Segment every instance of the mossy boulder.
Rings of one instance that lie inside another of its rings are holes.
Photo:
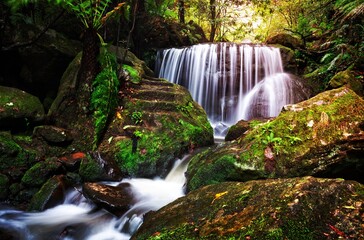
[[[364,97],[364,91],[363,84],[360,78],[355,78],[358,74],[355,72],[350,70],[347,70],[336,73],[331,79],[328,84],[328,88],[331,89],[338,88],[343,86],[346,85],[349,87],[359,95]]]
[[[20,180],[26,170],[30,168],[36,161],[36,152],[34,151],[28,150],[22,147],[16,142],[11,134],[7,132],[0,132],[0,173],[10,176],[12,180]]]
[[[347,87],[343,87],[338,89],[327,91],[301,103],[286,106],[284,111],[275,119],[258,125],[243,137],[237,140],[211,149],[206,152],[192,158],[188,168],[187,175],[188,179],[187,188],[191,190],[208,184],[231,180],[240,181],[263,178],[291,177],[311,175],[316,176],[339,177],[358,180],[363,183],[364,163],[364,100]]]
[[[362,239],[364,235],[363,222],[364,186],[354,181],[346,181],[342,179],[328,179],[309,177],[299,178],[259,180],[251,181],[243,183],[239,182],[228,182],[207,186],[191,192],[187,195],[178,199],[155,212],[148,213],[145,217],[143,224],[133,236],[131,240],[144,239],[160,239],[288,239],[302,240],[341,239]]]
[[[56,206],[64,202],[66,191],[68,187],[68,183],[64,175],[57,175],[50,178],[43,184],[41,188],[32,198],[28,207],[28,211],[43,211],[46,209]]]
[[[40,161],[35,164],[25,172],[25,173],[21,180],[24,185],[26,186],[35,187],[39,187],[43,185],[48,179],[57,173],[60,169],[62,165],[55,156],[51,158],[47,159],[44,161]]]
[[[250,126],[249,121],[241,120],[239,122],[229,128],[227,133],[225,137],[225,141],[231,141],[236,139],[243,135],[244,133],[250,129]]]
[[[44,119],[45,115],[43,106],[38,97],[32,95],[19,89],[1,86],[0,87],[0,129],[26,129],[30,125],[41,122]]]
[[[129,82],[127,95],[124,99],[123,108],[118,111],[112,120],[99,149],[103,156],[107,159],[115,159],[121,170],[125,176],[153,177],[157,175],[165,176],[172,165],[175,158],[196,148],[213,144],[213,132],[205,112],[192,98],[190,94],[184,87],[170,83],[165,80],[148,77],[144,77],[140,84],[133,84]]]

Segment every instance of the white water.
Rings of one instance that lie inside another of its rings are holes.
[[[133,194],[137,200],[136,204],[119,219],[105,210],[95,210],[96,206],[86,200],[78,190],[70,191],[65,198],[64,203],[53,208],[40,212],[26,212],[14,210],[0,210],[0,229],[5,229],[9,231],[13,234],[15,239],[24,240],[46,240],[50,239],[65,240],[124,240],[129,239],[142,223],[143,215],[151,210],[157,210],[176,199],[180,197],[184,196],[185,172],[188,164],[189,156],[185,156],[182,160],[177,160],[173,168],[165,179],[155,178],[157,179],[128,179],[121,181],[131,183]],[[119,182],[109,183],[109,185],[118,186]]]
[[[205,110],[211,123],[215,130],[215,137],[223,137],[226,133],[227,128],[242,119],[247,120],[255,118],[268,118],[277,116],[284,105],[294,103],[306,99],[307,95],[295,91],[293,87],[298,84],[294,78],[284,72],[279,48],[265,46],[228,43],[219,43],[217,44],[201,44],[186,48],[179,49],[175,48],[167,49],[158,52],[155,71],[159,77],[164,78],[174,83],[179,84],[188,88],[194,100],[198,102]]]

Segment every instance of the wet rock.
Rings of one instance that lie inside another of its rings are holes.
[[[236,141],[218,146],[194,157],[190,161],[187,173],[187,189],[192,190],[205,185],[229,180],[242,181],[264,178],[310,176],[330,177],[334,178],[339,177],[364,182],[364,134],[362,127],[364,120],[364,100],[347,87],[336,89],[322,93],[306,101],[286,106],[284,111],[276,118],[263,124],[258,125]],[[268,160],[266,149],[270,149],[269,158],[275,161]]]
[[[38,97],[36,97],[28,93],[18,89],[8,87],[0,86],[0,129],[21,129],[21,130],[25,129],[30,125],[41,122],[45,116],[44,109]]]
[[[234,140],[243,135],[246,131],[250,129],[249,121],[241,120],[240,121],[231,127],[229,129],[226,136],[225,137],[225,141],[230,141]]]
[[[106,209],[112,213],[117,216],[123,215],[126,211],[130,209],[130,208],[134,202],[134,197],[129,183],[121,183],[117,186],[111,186],[98,183],[84,183],[83,186],[83,192],[86,197],[92,201],[98,206]]]
[[[194,191],[183,197],[178,199],[157,211],[147,214],[142,225],[132,239],[167,239],[171,238],[176,239],[318,239],[364,239],[363,216],[364,186],[354,181],[345,181],[341,179],[324,179],[309,177],[302,178],[258,180],[243,183],[237,182],[228,182],[207,186]]]
[[[62,203],[63,203],[65,197],[66,189],[67,189],[69,184],[67,182],[64,176],[62,175],[57,175],[47,180],[47,181],[41,188],[32,198],[28,207],[28,211],[43,211],[46,209],[54,207]]]

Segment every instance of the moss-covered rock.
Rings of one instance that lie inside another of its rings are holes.
[[[64,176],[62,175],[58,175],[56,176],[52,176],[54,177],[48,179],[46,183],[44,183],[40,190],[36,193],[34,195],[31,200],[29,205],[28,208],[29,211],[42,211],[46,209],[50,208],[62,203],[64,200],[66,190],[68,185],[66,180]]]
[[[236,141],[213,148],[208,153],[192,158],[188,170],[188,181],[187,185],[189,190],[195,189],[209,183],[231,180],[244,181],[251,179],[282,177],[290,177],[311,175],[333,177],[339,177],[363,181],[364,165],[364,113],[364,100],[346,87],[325,92],[303,102],[294,105],[290,105],[274,120],[258,125],[243,137]],[[220,173],[209,170],[225,165],[229,165],[228,174],[222,178]]]
[[[156,175],[165,175],[171,166],[175,157],[201,146],[211,145],[213,142],[213,132],[204,110],[197,103],[193,101],[188,91],[184,88],[161,79],[147,78],[143,78],[140,85],[130,84],[128,87],[129,91],[123,105],[123,109],[119,110],[111,122],[110,126],[105,135],[105,139],[100,146],[100,150],[106,159],[111,159],[115,158],[120,168],[124,175],[137,176],[152,177]]]
[[[331,79],[328,84],[328,89],[333,89],[341,87],[345,85],[349,87],[359,95],[363,96],[364,94],[363,84],[360,79],[355,77],[357,75],[355,72],[351,71],[349,69],[344,71],[339,72],[333,77]]]
[[[0,173],[0,200],[3,200],[7,198],[9,193],[9,187],[10,183],[9,178],[5,175]]]
[[[32,95],[21,90],[14,88],[0,86],[0,129],[26,129],[28,126],[41,121],[44,119],[45,115],[43,106],[38,97]]]
[[[36,160],[36,155],[35,151],[31,151],[21,147],[18,143],[14,141],[13,137],[10,133],[6,132],[0,132],[0,173],[4,173],[5,175],[9,176],[14,180],[19,180],[26,170],[34,164]]]
[[[41,161],[34,164],[31,168],[27,170],[21,180],[23,184],[27,186],[34,187],[40,186],[42,185],[60,169],[61,165],[57,158],[53,157],[53,158],[46,159],[45,161]]]
[[[237,182],[228,182],[207,186],[191,192],[186,196],[178,199],[157,211],[147,214],[142,225],[131,239],[161,239],[165,240],[174,239],[271,239],[320,240],[325,238],[330,239],[360,239],[364,238],[363,220],[364,186],[354,181],[345,181],[341,179],[324,179],[309,177],[302,178],[258,180],[243,183]]]

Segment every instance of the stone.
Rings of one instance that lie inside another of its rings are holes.
[[[354,181],[346,181],[342,179],[329,179],[309,177],[301,178],[273,179],[249,181],[244,183],[240,182],[228,182],[211,185],[193,191],[156,211],[147,214],[142,225],[132,237],[131,240],[148,239],[324,239],[364,239],[363,217],[364,186]]]
[[[66,144],[70,143],[73,139],[73,138],[70,132],[66,129],[48,125],[41,125],[43,126],[38,126],[34,128],[33,132],[33,136],[42,138],[50,144]]]
[[[121,183],[116,186],[111,186],[103,184],[97,183],[84,183],[82,189],[85,196],[98,206],[106,209],[115,215],[119,217],[123,215],[135,202],[135,200],[129,183]]]
[[[48,179],[41,188],[32,198],[28,207],[28,211],[43,211],[47,209],[51,208],[63,203],[66,193],[67,188],[69,187],[64,175],[57,175]]]
[[[336,89],[324,92],[308,100],[295,104],[286,106],[279,116],[265,123],[257,125],[235,141],[226,143],[220,146],[212,147],[204,152],[193,157],[190,162],[187,172],[187,190],[193,190],[205,185],[226,181],[245,181],[264,178],[311,176],[351,179],[364,183],[364,133],[363,129],[364,121],[364,100],[346,86]],[[269,145],[271,151],[265,151]],[[275,161],[268,160],[268,156]]]
[[[0,86],[0,129],[26,129],[29,125],[33,125],[40,122],[44,120],[45,114],[43,106],[39,99],[39,98],[24,91],[15,88]]]

